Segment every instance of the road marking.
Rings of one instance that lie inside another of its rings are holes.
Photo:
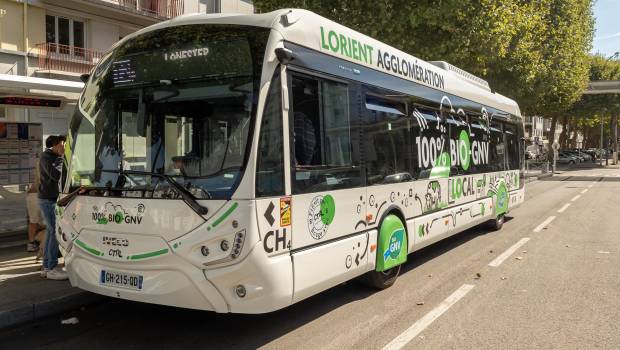
[[[591,184],[587,187],[590,188],[594,187],[593,186],[593,184]]]
[[[581,196],[582,195],[577,195],[571,199],[571,202],[573,202],[580,198]]]
[[[403,348],[405,346],[434,321],[438,318],[474,288],[474,285],[468,284],[464,284],[449,296],[436,307],[416,322],[410,327],[389,343],[383,347],[383,350],[395,350]]]
[[[530,238],[526,237],[525,237],[506,250],[506,251],[497,257],[490,263],[487,265],[493,267],[497,267],[499,266],[519,248],[530,240]]]
[[[553,221],[556,217],[554,216],[550,216],[533,230],[533,232],[537,233],[539,232]]]
[[[571,205],[570,203],[566,203],[564,206],[557,211],[558,213],[562,213]]]
[[[589,190],[587,188],[583,190],[579,193],[583,194],[587,192]]]

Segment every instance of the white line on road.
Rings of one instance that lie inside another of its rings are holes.
[[[525,237],[506,250],[506,251],[497,257],[490,263],[487,265],[493,267],[497,267],[499,266],[519,248],[530,240],[530,238],[526,237]]]
[[[562,213],[571,205],[570,203],[566,203],[564,206],[557,211],[558,213]]]
[[[589,190],[587,188],[583,190],[579,193],[583,194],[587,192]]]
[[[449,296],[436,307],[416,322],[401,334],[385,346],[384,345],[383,350],[394,350],[401,349],[420,333],[435,320],[438,318],[474,288],[474,285],[464,284]]]
[[[571,199],[571,202],[573,202],[580,198],[581,196],[582,195],[577,195]]]
[[[588,185],[588,188],[592,188],[594,184],[595,183],[590,183],[592,184]]]
[[[541,231],[548,225],[557,217],[553,216],[550,216],[533,230],[533,232],[537,233]]]

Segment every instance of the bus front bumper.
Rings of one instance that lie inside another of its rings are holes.
[[[72,286],[95,293],[112,297],[136,301],[187,308],[213,311],[221,313],[229,312],[229,307],[221,294],[205,277],[203,271],[188,263],[176,255],[169,255],[164,258],[158,258],[156,263],[116,263],[94,258],[73,247],[66,256],[67,270]],[[101,282],[102,271],[113,271],[142,277],[141,288],[137,290],[107,285]]]

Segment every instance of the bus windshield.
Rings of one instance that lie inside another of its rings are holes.
[[[165,175],[199,198],[229,199],[243,173],[251,129],[256,109],[257,94],[268,30],[241,26],[187,25],[153,31],[128,40],[113,51],[96,67],[88,81],[70,125],[71,157],[70,187],[87,186],[111,189],[118,195],[167,198],[170,194],[162,177],[153,175]]]

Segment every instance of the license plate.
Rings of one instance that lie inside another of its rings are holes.
[[[113,271],[109,270],[102,270],[100,276],[100,284],[110,286],[135,290],[141,290],[143,285],[143,276],[139,275],[122,272]]]

